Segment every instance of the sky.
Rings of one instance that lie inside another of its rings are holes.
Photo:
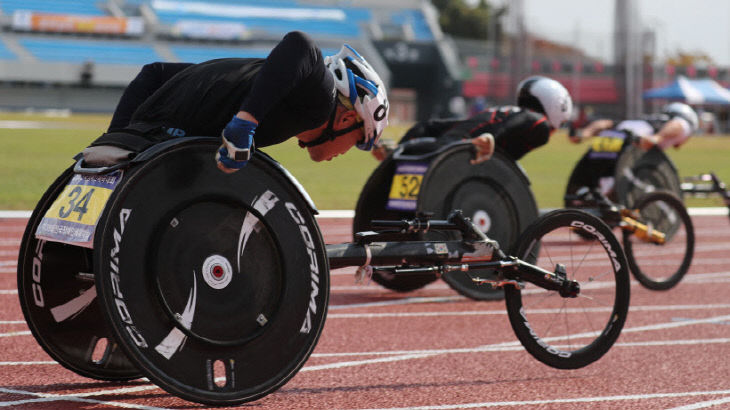
[[[703,52],[712,58],[718,66],[730,66],[730,0],[636,0],[641,20],[647,26],[654,29],[656,33],[656,54],[660,61],[680,50],[688,52]],[[587,51],[588,55],[609,59],[613,56],[612,37],[614,16],[614,0],[524,0],[525,23],[528,31],[550,39],[577,46]],[[510,0],[489,0],[495,4],[502,4]]]

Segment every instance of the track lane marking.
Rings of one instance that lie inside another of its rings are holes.
[[[717,405],[730,403],[730,397],[720,399],[701,402],[696,403],[689,405],[682,406],[669,409],[667,410],[692,410],[713,407]]]
[[[31,335],[31,332],[29,331],[17,331],[19,332],[0,333],[0,338],[5,337],[24,336]]]
[[[25,366],[46,365],[58,365],[59,363],[55,361],[20,361],[16,362],[0,362],[0,366]]]
[[[22,390],[11,389],[0,387],[0,393],[4,393],[35,396],[37,399],[30,399],[8,402],[0,402],[0,407],[15,406],[25,404],[41,402],[66,401],[91,403],[96,404],[101,404],[124,408],[130,408],[150,410],[160,410],[165,408],[118,402],[90,399],[87,397],[115,394],[119,394],[134,393],[158,389],[160,388],[152,384],[148,385],[126,388],[107,390],[99,390],[90,392],[66,395],[60,394],[40,393]]]
[[[437,355],[457,353],[466,353],[495,351],[504,351],[503,348],[516,348],[517,351],[522,349],[522,344],[518,341],[514,341],[480,346],[473,348],[448,349],[438,350],[422,350],[388,358],[332,363],[323,365],[309,366],[302,367],[302,371],[306,371],[321,370],[372,364],[377,363],[399,361],[425,358]],[[730,315],[693,320],[682,322],[668,322],[644,326],[639,326],[632,328],[623,328],[621,333],[632,333],[694,325],[726,320],[730,320]],[[540,339],[546,342],[550,342],[583,338],[596,336],[599,332],[585,332],[577,334],[556,336]],[[645,344],[640,344],[634,343],[629,346],[654,345],[653,342],[637,342]],[[721,343],[725,343],[725,339],[721,339]]]
[[[472,348],[434,349],[382,351],[325,353],[313,353],[310,357],[317,358],[340,357],[394,356],[399,360],[403,360],[407,356],[413,356],[417,358],[447,354],[466,354],[490,352],[501,352],[524,351],[523,347],[520,343],[512,345],[512,341],[501,344],[481,346]],[[714,339],[694,339],[655,341],[637,342],[616,342],[613,347],[644,347],[667,346],[685,346],[700,345],[723,344],[730,344],[730,338],[718,338]],[[340,363],[331,363],[323,366],[335,366]],[[370,364],[365,362],[368,360],[360,360],[364,364]],[[555,345],[559,348],[568,346]],[[353,366],[353,363],[343,367]]]
[[[484,402],[478,403],[468,403],[445,405],[423,406],[401,407],[375,408],[361,409],[359,410],[435,410],[458,409],[489,407],[512,406],[530,406],[556,404],[590,403],[635,400],[643,400],[667,398],[673,398],[690,397],[710,395],[725,395],[730,394],[730,390],[718,390],[716,391],[702,391],[670,393],[657,393],[628,395],[585,397],[523,401]]]
[[[328,314],[327,318],[341,319],[362,318],[405,317],[410,317],[457,316],[490,315],[507,315],[506,309],[499,309],[495,310],[457,311],[425,312],[393,312],[371,313],[336,313]],[[730,304],[705,304],[701,305],[658,305],[632,306],[628,309],[632,312],[661,311],[694,310],[707,310],[730,309]],[[607,307],[597,308],[573,309],[568,310],[569,312],[574,310],[578,313],[586,311],[591,312],[604,312],[611,311],[612,308]],[[532,310],[531,314],[553,314],[565,311],[556,307],[557,309],[550,309]]]

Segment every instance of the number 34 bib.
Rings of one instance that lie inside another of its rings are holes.
[[[90,248],[93,248],[93,239],[96,225],[103,210],[114,189],[122,178],[122,171],[116,171],[110,174],[100,175],[75,174],[61,193],[46,212],[36,231],[36,238],[59,242]]]

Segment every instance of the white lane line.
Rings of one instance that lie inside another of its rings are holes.
[[[498,309],[494,310],[451,311],[429,312],[392,312],[370,313],[335,313],[327,315],[327,319],[377,318],[394,317],[423,317],[446,316],[468,316],[491,315],[507,315],[506,309]],[[730,304],[706,304],[702,305],[659,305],[631,306],[628,310],[632,312],[663,311],[694,310],[707,310],[730,309]],[[572,313],[595,312],[607,312],[613,309],[609,307],[601,307],[599,308],[571,309],[566,310],[558,308],[554,309],[532,309],[529,314],[554,314],[562,312]]]
[[[455,409],[478,408],[509,406],[530,406],[556,404],[591,403],[620,401],[637,400],[646,400],[668,398],[673,398],[690,397],[712,395],[725,395],[730,394],[730,390],[720,390],[716,391],[701,391],[669,393],[661,393],[628,395],[585,397],[523,401],[486,402],[476,403],[466,403],[446,405],[423,406],[380,408],[370,408],[366,410],[438,410]]]
[[[383,351],[348,352],[324,353],[312,353],[311,358],[363,357],[374,356],[390,356],[383,359],[368,359],[356,361],[340,362],[322,365],[305,366],[301,371],[312,371],[339,368],[378,363],[415,359],[447,354],[467,354],[491,352],[505,352],[524,351],[523,347],[518,344],[511,345],[497,344],[489,346],[482,346],[473,348],[431,349]],[[730,344],[730,338],[717,338],[715,339],[674,340],[636,342],[620,342],[613,345],[617,348],[626,347],[686,346],[721,344]],[[0,366],[26,366],[59,365],[54,361],[19,361],[15,362],[0,362]]]
[[[413,303],[443,303],[462,300],[470,300],[461,295],[448,297],[434,297],[428,298],[418,297],[368,303],[363,303],[347,305],[338,305],[330,304],[329,310],[335,310],[353,308],[365,308],[373,306],[380,306],[401,305]],[[729,271],[719,272],[696,274],[688,274],[683,278],[681,283],[690,284],[725,283],[730,279],[730,272]],[[603,287],[609,287],[613,285],[613,282],[595,282],[584,288],[587,289],[597,289]],[[632,287],[640,287],[640,285],[636,280],[631,280]],[[533,289],[532,292],[541,292],[541,289]],[[391,292],[386,289],[380,288],[383,292]],[[361,290],[372,290],[362,286]],[[432,285],[428,285],[428,289],[432,289]],[[357,290],[357,286],[351,289]],[[332,287],[335,291],[338,287]],[[350,286],[345,289],[351,290]],[[522,291],[526,293],[531,291]],[[376,290],[377,288],[371,289]]]
[[[466,353],[496,351],[502,351],[506,348],[512,348],[521,349],[521,345],[519,341],[512,341],[469,348],[436,350],[422,350],[418,351],[386,358],[335,363],[313,366],[306,366],[301,370],[310,369],[305,371],[320,370],[365,365],[376,363],[389,362],[424,358],[436,355],[458,353]],[[653,330],[657,330],[708,323],[719,321],[730,320],[730,315],[679,322],[669,322],[652,325],[629,328],[623,327],[622,333],[632,333]],[[598,332],[585,332],[583,333],[542,338],[542,340],[547,343],[562,340],[567,340],[591,337],[595,337]],[[656,342],[638,342],[627,346],[648,346]],[[725,339],[721,339],[716,343],[725,343]],[[559,347],[554,343],[550,343],[554,346]]]
[[[20,361],[16,362],[0,362],[0,366],[25,366],[46,365],[57,365],[60,363],[53,361]]]
[[[304,372],[311,371],[335,369],[349,367],[379,363],[391,362],[424,358],[441,354],[442,353],[425,353],[421,354],[411,354],[374,359],[370,359],[357,361],[341,362],[319,365],[305,366],[299,371]]]
[[[522,345],[518,343],[509,342],[505,344],[501,344],[482,346],[471,348],[435,349],[403,350],[389,351],[343,352],[333,353],[314,353],[310,356],[314,358],[341,357],[395,356],[400,357],[413,356],[414,358],[447,354],[466,354],[490,352],[499,352],[524,351]],[[613,347],[645,347],[668,346],[688,346],[699,345],[730,344],[730,338],[718,338],[714,339],[698,339],[651,341],[639,342],[616,342]],[[554,347],[560,348],[568,346],[555,345]],[[361,360],[362,364],[368,364],[365,360]],[[336,366],[337,362],[330,365]]]
[[[643,326],[639,326],[631,328],[624,327],[621,332],[622,334],[655,330],[661,330],[686,326],[719,322],[730,320],[730,315],[724,315],[701,319],[694,319],[678,322],[669,322]]]
[[[29,331],[17,331],[19,332],[0,333],[0,338],[5,337],[24,336],[31,335],[31,332]]]
[[[327,308],[330,310],[346,309],[353,308],[370,307],[385,306],[402,305],[422,303],[441,303],[450,302],[458,300],[466,300],[466,298],[462,296],[449,296],[447,297],[415,297],[396,300],[388,301],[364,303],[344,305],[331,305]]]
[[[0,290],[0,295],[17,295],[18,292],[17,289],[9,289],[5,290]]]
[[[26,324],[26,322],[21,320],[0,320],[0,324]]]
[[[730,397],[725,397],[727,398],[720,399],[701,402],[696,403],[689,405],[682,406],[669,409],[667,410],[692,410],[713,407],[718,405],[730,403]]]
[[[4,393],[26,395],[37,397],[36,399],[30,399],[11,402],[0,402],[0,407],[17,406],[25,404],[44,402],[63,401],[81,402],[86,403],[100,404],[123,408],[129,408],[151,410],[159,410],[164,408],[118,402],[90,399],[86,398],[95,396],[119,394],[125,394],[159,389],[159,387],[152,385],[146,385],[142,386],[107,390],[99,390],[90,392],[66,395],[58,394],[40,393],[21,390],[9,389],[0,387],[0,393]]]

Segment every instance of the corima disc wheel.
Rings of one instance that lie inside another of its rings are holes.
[[[355,215],[353,219],[353,233],[371,230],[370,221],[375,220],[397,220],[405,218],[413,218],[414,212],[391,210],[386,208],[388,197],[396,167],[396,163],[390,155],[375,169],[364,186],[361,192],[356,206]],[[395,275],[376,272],[372,276],[373,281],[388,289],[400,292],[407,292],[419,289],[439,279],[435,274],[421,274]],[[414,240],[415,234],[390,233],[382,236],[382,241],[393,241]],[[418,238],[423,240],[425,236]]]
[[[160,303],[169,319],[175,323],[177,329],[188,337],[216,346],[238,346],[254,339],[264,331],[269,320],[274,318],[281,303],[283,279],[282,255],[270,229],[264,225],[263,219],[256,210],[241,204],[229,204],[222,200],[189,203],[158,226],[159,239],[153,242],[165,245],[158,248],[156,256],[152,257],[150,270],[156,278],[156,288]],[[195,327],[189,324],[195,317]]]
[[[141,374],[120,349],[105,322],[101,313],[94,284],[94,273],[92,265],[92,253],[90,249],[37,239],[35,232],[44,214],[72,177],[72,169],[68,169],[50,186],[37,205],[29,221],[21,243],[18,265],[18,290],[21,308],[27,323],[35,339],[50,356],[66,368],[80,375],[94,379],[118,381],[139,378]]]
[[[218,140],[188,142],[171,148],[132,171],[130,176],[110,200],[103,237],[97,237],[95,263],[101,273],[97,285],[105,314],[127,355],[147,377],[164,389],[184,399],[212,405],[233,405],[259,398],[279,388],[301,368],[316,344],[324,323],[329,291],[328,264],[320,232],[306,202],[277,164],[258,153],[244,169],[229,175],[221,173],[215,166],[214,156]]]
[[[421,211],[433,212],[435,218],[445,218],[452,209],[460,209],[490,238],[496,240],[503,249],[508,249],[518,238],[522,230],[538,217],[538,210],[529,185],[529,181],[516,163],[497,151],[490,160],[473,166],[469,162],[472,156],[470,145],[460,145],[446,151],[434,160],[425,176],[419,195],[418,206]],[[469,274],[456,272],[443,276],[444,281],[459,293],[475,300],[496,300],[504,298],[502,290],[493,288],[487,284],[477,284],[472,280],[472,276],[488,279],[497,279],[494,270],[485,270]]]

